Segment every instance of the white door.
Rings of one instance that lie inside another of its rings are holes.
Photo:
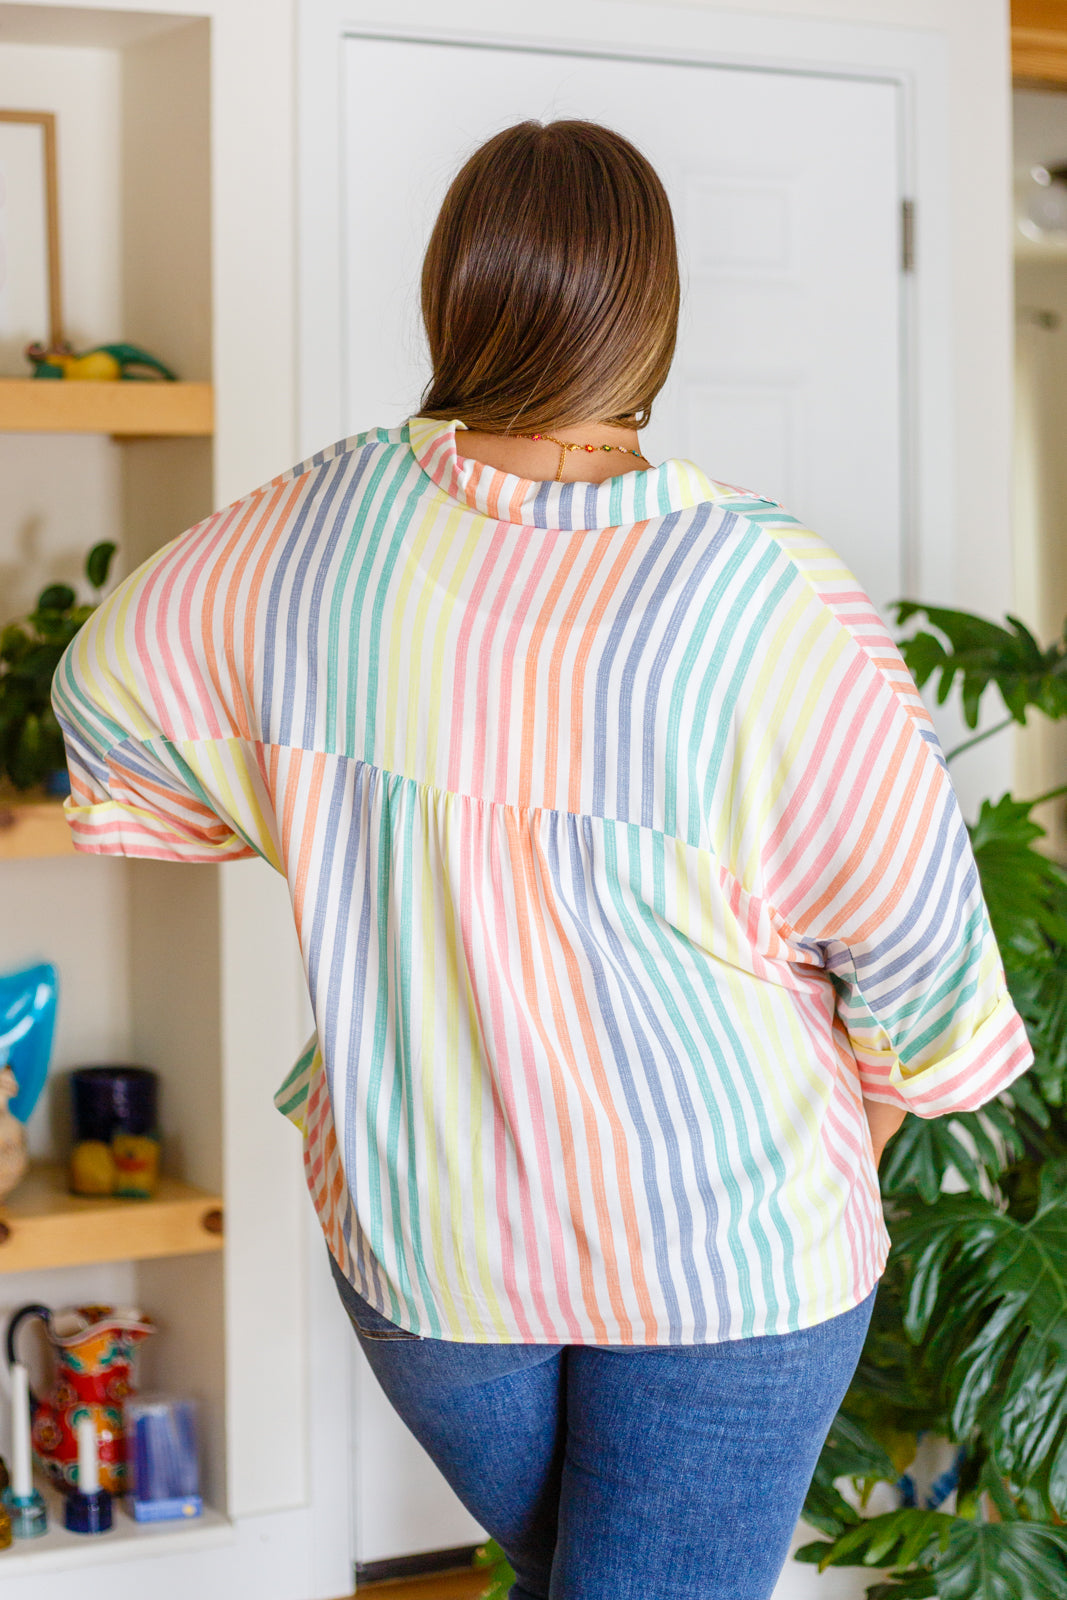
[[[429,371],[417,304],[421,257],[436,210],[456,166],[488,134],[525,117],[581,116],[608,123],[635,141],[658,169],[672,201],[681,244],[684,306],[675,368],[644,440],[649,459],[688,456],[713,477],[769,495],[828,538],[880,606],[902,594],[901,313],[898,88],[890,82],[524,50],[351,37],[344,46],[344,387],[346,431],[396,423],[415,410]]]
[[[645,150],[666,184],[677,221],[682,259],[684,307],[676,366],[643,443],[649,457],[688,456],[715,478],[768,494],[827,537],[881,605],[903,593],[898,134],[898,89],[889,82],[612,57],[351,36],[344,43],[344,312],[341,331],[346,432],[396,423],[417,410],[428,368],[418,309],[420,260],[437,207],[458,164],[484,137],[521,118],[585,117],[616,127]],[[386,1404],[356,1346],[355,1400],[357,1561],[364,1564],[477,1541],[481,1532]],[[783,1599],[808,1593],[808,1568],[796,1568],[778,1590]]]

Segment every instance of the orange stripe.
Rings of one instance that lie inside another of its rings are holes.
[[[290,531],[287,525],[290,511],[295,507],[303,491],[303,479],[298,479],[291,485],[291,491],[278,519],[274,535],[265,540],[252,577],[245,608],[243,681],[256,706],[260,704],[261,685],[256,670],[255,627],[258,611],[258,598],[268,565],[281,536]],[[269,736],[268,730],[259,728],[260,736]],[[231,673],[236,677],[236,662],[231,665]],[[272,503],[271,512],[275,509],[276,503]]]
[[[607,1331],[598,1307],[591,1257],[583,1215],[583,1196],[575,1159],[573,1139],[566,1136],[571,1123],[567,1107],[565,1086],[555,1045],[541,1016],[544,1007],[533,966],[531,933],[535,932],[543,954],[547,953],[548,941],[538,901],[533,849],[528,838],[522,839],[512,808],[503,809],[510,848],[523,987],[529,1003],[529,1012],[548,1059],[563,1161],[570,1216],[578,1256],[583,1302],[595,1329],[596,1342],[608,1343]],[[603,1175],[591,1100],[575,1068],[573,1053],[568,1051],[568,1064],[583,1107],[583,1123],[590,1152],[601,1244],[604,1257],[614,1263],[609,1226],[605,1241]],[[550,962],[546,962],[546,976],[551,989],[551,1003],[557,1038],[562,1042],[566,1035],[566,1023]],[[520,886],[526,889],[526,900],[520,904]]]
[[[633,1279],[644,1326],[646,1343],[656,1343],[658,1327],[643,1268],[642,1246],[629,1167],[626,1137],[603,1066],[595,1029],[586,1000],[580,965],[553,898],[548,900],[549,913],[566,966],[569,983],[569,992],[578,1013],[584,1049],[584,1059],[588,1064],[611,1130],[615,1162],[615,1176],[624,1222]],[[615,1294],[615,1277],[609,1277],[609,1292],[613,1309],[624,1332],[618,1342],[631,1343],[632,1327],[622,1299]],[[613,1228],[606,1207],[602,1220],[602,1231],[610,1241],[610,1256],[604,1252],[612,1270],[615,1262]],[[531,829],[532,848],[537,853],[542,881],[552,882],[549,865]],[[569,1056],[575,1082],[580,1082],[580,1068],[576,1058]]]
[[[302,922],[305,890],[314,847],[318,806],[325,774],[327,758],[325,752],[312,752],[312,773],[309,793],[303,807],[303,822],[299,858],[296,873],[292,883],[292,896],[298,937],[302,937]]]

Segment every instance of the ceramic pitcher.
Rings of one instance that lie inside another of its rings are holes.
[[[32,1443],[37,1461],[52,1482],[65,1491],[77,1483],[77,1421],[85,1414],[91,1415],[97,1429],[100,1487],[121,1495],[127,1489],[123,1404],[132,1391],[131,1370],[134,1347],[154,1331],[152,1320],[135,1308],[119,1308],[103,1305],[86,1305],[55,1311],[41,1304],[27,1304],[14,1313],[7,1328],[8,1362],[15,1360],[15,1336],[22,1322],[38,1318],[43,1324],[54,1354],[55,1368],[51,1390],[46,1397],[31,1393]]]

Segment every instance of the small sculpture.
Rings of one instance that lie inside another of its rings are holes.
[[[26,347],[26,355],[34,367],[33,378],[99,381],[133,380],[146,378],[148,372],[132,372],[130,368],[145,368],[167,381],[176,381],[176,374],[155,357],[138,346],[126,342],[97,346],[78,355],[66,344],[51,348],[35,342]]]
[[[25,1133],[22,1123],[8,1110],[8,1103],[18,1092],[18,1084],[14,1073],[8,1065],[0,1068],[0,1201],[12,1191],[25,1174],[28,1164]]]

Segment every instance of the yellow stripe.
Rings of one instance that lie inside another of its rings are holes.
[[[735,762],[727,789],[726,814],[735,816],[735,837],[730,841],[732,869],[746,885],[758,881],[759,840],[766,837],[768,818],[776,806],[778,796],[793,775],[795,762],[810,742],[815,710],[827,681],[851,641],[836,625],[829,612],[818,611],[801,635],[797,655],[810,662],[819,634],[830,635],[830,643],[816,669],[806,669],[807,689],[801,701],[796,702],[797,678],[786,674],[773,710],[768,707],[766,683],[775,673],[782,644],[803,612],[811,606],[810,596],[802,595],[789,609],[776,633],[764,642],[764,664],[752,692],[747,713],[738,720],[737,747],[748,753],[750,774],[744,792],[734,802],[734,791],[740,769]],[[736,851],[754,810],[757,816],[747,858],[737,861]],[[783,738],[783,729],[791,727],[792,733]]]
[[[470,532],[456,565],[449,577],[446,591],[447,597],[442,604],[435,631],[431,682],[442,686],[438,705],[451,706],[451,688],[442,684],[445,650],[451,616],[456,604],[462,584],[482,536],[487,520],[481,516],[471,517]],[[447,717],[431,717],[427,731],[426,762],[426,782],[443,785],[447,774],[437,772],[437,748],[439,727]],[[414,680],[410,693],[414,692]]]
[[[407,735],[404,772],[415,773],[417,760],[418,706],[425,682],[421,675],[425,627],[431,600],[439,591],[440,574],[464,515],[464,510],[456,505],[447,517],[440,531],[436,550],[425,578],[416,610],[409,656],[406,666],[408,682]],[[431,717],[426,738],[435,742],[439,718]],[[442,494],[435,503],[435,512],[447,500]],[[450,614],[454,602],[454,595],[445,605]],[[436,644],[444,647],[439,627]],[[436,676],[429,681],[440,684],[440,678]],[[433,771],[432,758],[428,764],[428,771]]]
[[[421,1074],[426,1172],[425,1190],[428,1202],[429,1224],[437,1283],[444,1302],[443,1310],[451,1335],[457,1339],[463,1339],[464,1329],[456,1307],[445,1257],[440,1198],[436,1096],[440,1043],[436,1035],[436,1017],[432,1001],[437,991],[435,976],[437,945],[434,869],[430,846],[432,828],[424,825],[422,859],[422,955],[424,974],[422,985]]]

